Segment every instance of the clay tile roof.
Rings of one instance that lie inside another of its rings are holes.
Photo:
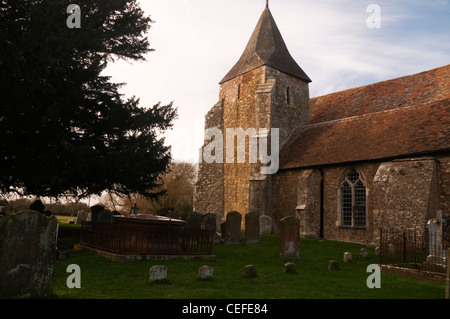
[[[316,108],[313,112],[315,123],[301,128],[293,135],[280,153],[280,169],[286,169],[375,160],[450,152],[450,65],[412,76],[405,77],[345,91],[313,99],[312,106]],[[317,122],[319,119],[328,119],[323,122]]]
[[[450,64],[436,69],[416,74],[351,89],[310,99],[311,117],[311,123],[317,123],[354,116],[387,110],[405,106],[428,103],[434,101],[450,98]]]
[[[242,55],[238,61],[228,73],[220,82],[220,84],[261,66],[266,65],[283,72],[291,75],[308,82],[312,82],[306,74],[299,66],[292,57],[289,52],[274,19],[268,7],[266,7],[261,16],[245,49]]]

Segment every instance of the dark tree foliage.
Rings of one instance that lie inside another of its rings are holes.
[[[0,192],[19,192],[23,195],[52,196],[69,195],[81,197],[100,193],[105,190],[120,194],[137,193],[152,197],[160,175],[166,171],[171,160],[170,147],[166,146],[159,134],[171,128],[177,112],[171,104],[163,106],[159,103],[149,108],[141,107],[136,97],[126,99],[118,92],[122,84],[111,83],[109,77],[101,75],[108,63],[117,59],[126,59],[130,61],[145,61],[144,55],[151,51],[146,35],[152,21],[145,15],[135,0],[84,0],[74,1],[81,7],[81,28],[67,28],[66,21],[69,15],[66,11],[69,1],[55,0],[0,0]]]

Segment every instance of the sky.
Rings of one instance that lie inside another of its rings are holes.
[[[269,7],[291,55],[311,79],[309,96],[313,97],[417,73],[450,64],[450,0],[270,0]],[[150,107],[160,102],[164,105],[172,102],[178,110],[178,118],[174,123],[173,129],[165,133],[165,144],[172,147],[171,153],[175,161],[197,162],[200,148],[203,143],[204,116],[219,99],[219,82],[239,59],[265,7],[265,0],[140,0],[141,8],[154,21],[147,35],[153,51],[146,56],[147,61],[131,63],[119,60],[109,66],[103,73],[112,77],[111,82],[126,83],[121,91],[125,97],[139,96],[142,107]]]

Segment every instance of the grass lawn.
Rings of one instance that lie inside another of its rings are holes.
[[[363,245],[315,239],[300,239],[300,259],[292,260],[296,265],[296,274],[283,273],[283,263],[279,258],[279,236],[262,236],[260,244],[247,244],[243,241],[238,245],[233,246],[223,245],[214,245],[212,253],[218,257],[214,260],[171,260],[124,262],[113,262],[89,252],[71,252],[68,259],[56,261],[54,277],[54,298],[73,299],[444,299],[445,283],[432,283],[410,279],[402,276],[382,273],[381,278],[381,288],[369,289],[365,283],[370,273],[366,273],[367,265],[379,263],[374,254],[374,248],[368,248],[370,259],[363,261],[358,260],[359,250]],[[154,265],[166,265],[168,270],[168,282],[164,284],[149,284],[149,268]],[[70,274],[66,270],[69,264],[77,264],[81,270],[81,289],[69,289],[66,284],[66,279]],[[77,238],[73,234],[73,227],[80,227],[76,225],[67,225],[62,222],[60,229],[61,245],[67,247],[76,242]],[[214,269],[213,279],[208,281],[197,281],[198,268],[204,265],[211,265]],[[253,278],[243,278],[241,269],[248,264],[256,265],[257,276]],[[328,260],[338,260],[340,269],[333,271],[328,270]],[[342,264],[343,255],[347,250],[353,254],[353,262]],[[64,234],[66,229],[70,230],[66,239]]]

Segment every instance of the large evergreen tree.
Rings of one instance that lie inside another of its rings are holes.
[[[164,105],[158,104],[148,108],[141,107],[137,98],[125,98],[118,92],[121,84],[111,83],[109,77],[101,75],[108,63],[117,59],[126,59],[132,61],[144,61],[146,53],[151,51],[146,34],[152,21],[141,9],[135,0],[75,0],[81,10],[81,28],[68,28],[66,22],[68,15],[66,9],[70,2],[61,0],[0,0],[0,191],[5,192],[17,191],[24,195],[50,196],[71,195],[81,197],[107,190],[119,194],[137,193],[152,196],[160,175],[166,171],[171,160],[170,147],[164,145],[164,140],[159,134],[172,127],[172,122],[177,116],[172,104]]]

